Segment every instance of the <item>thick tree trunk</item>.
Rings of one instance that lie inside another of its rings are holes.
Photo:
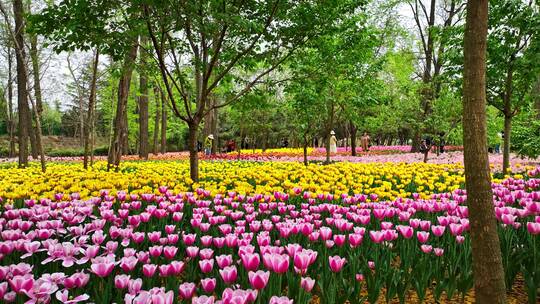
[[[356,147],[357,147],[356,144],[357,130],[358,130],[356,126],[351,122],[350,125],[351,144],[351,155],[353,156],[357,156]]]
[[[139,94],[140,92],[139,101],[139,157],[141,158],[148,159],[148,153],[149,148],[148,139],[149,136],[148,131],[149,114],[148,113],[148,83],[145,69],[146,51],[141,49],[140,51],[141,63],[141,67],[139,83]],[[147,46],[147,39],[144,37],[141,38],[141,43],[143,46]]]
[[[95,102],[96,98],[96,90],[97,74],[99,59],[99,50],[96,48],[92,70],[92,75],[90,91],[88,109],[87,116],[87,120],[84,126],[84,149],[83,166],[86,170],[88,167],[88,158],[91,150],[93,150],[93,146],[92,142],[91,135],[93,131],[94,113]]]
[[[24,44],[24,31],[25,33],[23,15],[24,13],[22,0],[14,0],[13,5],[15,24],[15,44],[17,68],[17,93],[19,117],[19,132],[18,136],[19,150],[19,167],[23,168],[28,166],[28,147],[29,125],[31,126],[31,117],[27,97],[28,97],[27,86],[27,76],[25,67],[26,59]]]
[[[28,113],[28,119],[24,122],[27,124],[28,134],[30,141],[30,150],[33,160],[37,160],[39,156],[39,152],[37,143],[36,134],[34,130],[33,117],[32,113],[32,109],[29,108]]]
[[[199,181],[198,161],[197,140],[198,127],[198,123],[188,123],[188,129],[189,133],[188,138],[188,145],[190,165],[190,177],[194,183]]]
[[[511,130],[512,116],[510,115],[506,115],[505,113],[504,118],[504,129],[503,150],[503,174],[506,174],[510,167],[510,156],[511,134]]]
[[[16,152],[15,149],[15,120],[13,106],[13,84],[12,73],[13,57],[11,43],[8,43],[8,83],[7,87],[8,91],[8,116],[9,122],[8,126],[9,142],[9,157],[14,157]]]
[[[108,164],[108,169],[113,167],[117,169],[121,159],[124,144],[127,137],[127,127],[125,124],[127,112],[127,104],[131,79],[133,68],[133,64],[136,58],[137,52],[137,42],[135,41],[129,52],[126,56],[123,63],[123,69],[118,86],[118,100],[115,119],[114,120],[114,126],[113,135],[110,148],[109,147]]]
[[[472,255],[476,302],[482,304],[493,304],[506,303],[505,283],[496,221],[494,212],[487,144],[486,107],[486,95],[485,91],[486,83],[486,59],[488,0],[467,1],[467,12],[464,44],[463,116],[464,158],[467,198],[471,228]]]
[[[165,95],[162,91],[161,97],[162,99],[161,106],[162,104],[161,115],[162,113],[161,122],[161,153],[163,154],[167,152],[167,104],[167,100]]]
[[[130,154],[129,137],[128,115],[128,108],[127,101],[126,102],[125,112],[123,116],[124,121],[122,126],[124,135],[122,138],[123,139],[122,148],[122,155],[128,155]],[[129,88],[128,91],[129,93]]]
[[[160,97],[160,93],[159,89],[156,84],[154,88],[154,98],[156,103],[155,114],[154,122],[153,143],[153,154],[156,155],[158,154],[158,141],[160,132],[159,128],[160,124],[159,125],[161,113]]]

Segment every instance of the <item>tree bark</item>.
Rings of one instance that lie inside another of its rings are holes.
[[[305,166],[308,166],[308,139],[307,134],[304,134],[303,147],[303,161]]]
[[[188,130],[189,133],[188,138],[188,146],[190,162],[190,177],[193,182],[198,182],[199,180],[198,162],[197,139],[198,127],[198,123],[188,123]]]
[[[532,93],[534,105],[534,107],[536,111],[536,116],[535,114],[536,119],[540,120],[540,75],[539,75],[533,87]]]
[[[99,59],[99,49],[96,49],[94,56],[92,71],[92,75],[90,91],[88,109],[87,116],[87,120],[84,126],[84,150],[83,165],[84,169],[88,169],[88,158],[91,150],[93,150],[93,144],[90,136],[93,131],[94,113],[95,104],[96,96],[96,92],[97,74]]]
[[[23,15],[24,13],[22,0],[13,0],[13,7],[15,23],[15,31],[14,35],[17,67],[17,93],[19,117],[19,132],[18,136],[19,150],[19,157],[18,161],[20,169],[28,166],[28,154],[29,120],[31,123],[31,117],[27,98],[28,94],[27,89],[27,76],[25,67],[26,59],[26,55],[24,47],[24,35],[25,29]]]
[[[123,127],[124,136],[122,137],[123,141],[122,146],[122,155],[130,155],[129,136],[128,113],[128,107],[127,103],[129,100],[129,96],[127,102],[126,100],[125,112],[123,116],[123,120],[124,120],[122,127]],[[129,88],[128,90],[128,96],[129,94]]]
[[[356,140],[358,128],[353,124],[355,123],[350,122],[350,126],[351,144],[351,155],[353,156],[357,156],[356,147]]]
[[[482,304],[491,304],[506,303],[505,283],[496,221],[494,212],[487,144],[486,101],[486,57],[487,35],[488,0],[467,1],[467,10],[464,43],[463,115],[464,159],[467,196],[467,203],[469,210],[475,292],[476,302]]]
[[[511,131],[512,115],[506,115],[505,113],[504,118],[504,128],[503,149],[503,166],[502,170],[503,174],[506,174],[510,167],[510,155],[511,135]]]
[[[16,128],[15,122],[13,106],[13,82],[12,67],[13,63],[12,44],[8,42],[8,51],[7,49],[8,57],[8,82],[7,86],[8,94],[8,119],[9,119],[8,123],[9,145],[10,145],[9,150],[9,157],[14,157],[16,152],[15,149],[15,126]]]
[[[162,101],[161,103],[162,107],[161,112],[162,116],[161,121],[161,153],[163,154],[167,152],[167,104],[167,100],[165,94],[161,94]]]
[[[39,55],[37,45],[38,44],[36,35],[30,35],[30,56],[32,64],[33,77],[34,93],[35,98],[36,110],[40,117],[41,118],[43,111],[43,105],[41,88],[40,81],[40,68]],[[36,122],[36,128],[33,129],[36,139],[37,143],[37,136],[41,137],[41,134],[38,135],[38,131],[40,133],[43,131],[38,127]]]
[[[156,103],[155,114],[154,122],[153,143],[153,154],[156,155],[158,154],[158,141],[160,132],[159,128],[160,124],[159,125],[161,113],[160,111],[161,107],[160,102],[160,92],[158,86],[156,86],[158,85],[154,86],[154,98]]]
[[[139,94],[140,92],[139,101],[139,157],[141,158],[148,159],[149,148],[148,139],[149,141],[148,126],[149,122],[148,105],[148,82],[146,73],[145,69],[146,55],[146,51],[141,48],[140,51],[140,64],[141,68],[139,74]],[[141,45],[147,47],[147,39],[143,36],[141,39]]]
[[[137,41],[135,41],[132,46],[129,52],[127,53],[123,63],[122,74],[119,80],[118,89],[118,100],[114,125],[113,135],[110,148],[109,147],[108,164],[108,169],[113,167],[117,170],[120,162],[123,150],[123,146],[127,137],[127,125],[125,125],[127,110],[127,104],[131,79],[133,68],[133,64],[136,58],[138,46]]]

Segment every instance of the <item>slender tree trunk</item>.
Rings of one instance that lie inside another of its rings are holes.
[[[307,134],[304,134],[303,147],[303,161],[305,166],[308,166],[308,139]]]
[[[34,92],[36,107],[37,112],[41,118],[43,111],[43,105],[41,88],[40,79],[40,66],[38,48],[38,43],[36,35],[30,35],[30,56],[32,64]],[[36,137],[36,143],[37,141],[38,133],[41,133],[43,131],[38,127],[36,122],[36,128],[33,129]]]
[[[330,134],[332,130],[334,122],[334,103],[332,100],[330,111],[332,111],[328,114],[330,114],[329,121],[327,126],[326,135],[327,136],[326,141],[326,164],[329,164],[330,162],[330,148],[331,134]]]
[[[512,118],[511,114],[507,116],[505,113],[504,118],[504,128],[503,149],[503,174],[507,173],[510,167],[510,156],[511,134],[511,128]]]
[[[154,86],[154,98],[156,103],[155,114],[154,124],[153,141],[153,154],[156,155],[158,154],[158,142],[160,131],[159,133],[160,119],[161,113],[160,96],[159,89],[156,84],[156,86]]]
[[[351,155],[353,156],[357,156],[356,148],[356,144],[357,130],[358,130],[356,126],[351,122],[350,124],[351,136]]]
[[[17,94],[19,117],[19,132],[18,136],[19,150],[19,167],[23,168],[28,166],[28,140],[29,132],[28,123],[31,119],[27,98],[28,94],[27,89],[27,76],[25,67],[26,57],[24,46],[24,32],[25,32],[23,15],[24,15],[22,0],[14,0],[13,5],[15,24],[15,44],[17,68]]]
[[[464,158],[466,185],[470,224],[476,304],[493,304],[506,303],[506,292],[500,247],[494,210],[487,145],[486,100],[486,60],[488,0],[467,1],[467,12],[464,43],[463,116]]]
[[[539,75],[533,87],[532,94],[534,105],[534,107],[536,111],[536,119],[540,120],[540,75]]]
[[[8,83],[7,87],[8,91],[8,109],[9,127],[8,131],[9,137],[9,157],[14,157],[16,152],[15,149],[15,120],[13,106],[13,82],[12,67],[13,63],[12,44],[8,42]]]
[[[162,107],[161,111],[162,115],[161,122],[161,153],[163,154],[167,152],[167,101],[166,97],[167,98],[163,92],[162,92],[161,96],[162,100],[161,105],[162,103]]]
[[[188,144],[190,164],[190,177],[193,182],[198,182],[199,180],[198,162],[197,139],[198,127],[198,123],[192,123],[188,123],[188,129],[189,133],[188,138]]]
[[[39,112],[36,104],[29,95],[29,98],[32,104],[32,109],[34,110],[34,114],[36,122],[36,130],[35,134],[36,140],[36,147],[38,151],[40,158],[41,169],[44,174],[46,171],[46,163],[44,151],[42,143],[41,124],[41,116]]]
[[[141,48],[140,53],[141,69],[139,73],[140,76],[139,81],[139,90],[140,94],[139,99],[139,157],[141,158],[148,159],[149,148],[148,139],[149,141],[148,126],[149,122],[148,105],[148,82],[146,73],[145,69],[146,55],[146,51]],[[143,36],[141,39],[141,45],[147,46],[147,39]]]
[[[127,127],[125,124],[127,112],[127,104],[131,79],[133,68],[133,64],[136,58],[137,52],[137,41],[135,41],[132,46],[129,52],[126,56],[123,63],[123,69],[118,86],[118,101],[114,123],[113,135],[108,157],[108,169],[114,167],[117,169],[120,162],[124,143],[127,136]]]
[[[94,113],[95,104],[96,96],[96,87],[99,58],[99,49],[95,49],[94,58],[92,70],[92,75],[90,91],[88,109],[87,116],[87,120],[84,126],[84,151],[83,166],[86,170],[88,167],[88,159],[90,152],[93,148],[91,149],[92,144],[91,135],[93,131]]]

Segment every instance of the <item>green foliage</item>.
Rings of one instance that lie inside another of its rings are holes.
[[[540,120],[535,117],[537,111],[528,111],[517,117],[513,127],[511,138],[512,140],[512,147],[519,155],[534,158],[540,157]]]

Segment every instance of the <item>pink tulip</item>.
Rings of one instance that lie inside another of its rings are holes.
[[[216,258],[215,258],[219,268],[223,269],[224,268],[233,264],[233,260],[231,255],[219,255],[221,256],[216,256]]]
[[[346,262],[346,258],[342,258],[336,255],[337,256],[333,256],[329,257],[329,265],[332,272],[338,272],[342,269]]]
[[[252,288],[257,290],[261,290],[265,288],[269,280],[270,272],[266,271],[267,272],[260,270],[256,272],[250,271],[249,270],[248,275],[249,281]]]
[[[421,249],[425,254],[426,252],[426,254],[431,252],[432,251],[432,247],[433,246],[424,244],[422,246],[421,244]]]
[[[197,247],[191,246],[186,248],[186,253],[188,257],[193,258],[197,257],[199,250],[199,248]]]
[[[530,234],[536,235],[540,234],[540,222],[527,222],[527,229]]]
[[[219,270],[219,272],[223,280],[226,284],[231,284],[235,282],[237,278],[237,271],[236,266],[228,266],[224,268]]]
[[[165,258],[170,260],[174,258],[177,252],[178,248],[179,247],[169,246],[165,246],[163,249],[163,253]]]
[[[105,277],[109,275],[112,271],[114,268],[114,260],[110,261],[112,260],[103,257],[99,257],[92,260],[92,262],[91,269],[93,273],[100,277]]]
[[[192,298],[194,294],[196,289],[196,285],[195,284],[190,282],[188,282],[181,284],[179,287],[179,296],[183,299],[188,299]]]
[[[355,275],[355,277],[356,281],[361,282],[365,280],[365,278],[363,274],[359,273]]]
[[[444,253],[444,249],[440,248],[434,248],[433,251],[436,256],[442,256]]]
[[[140,291],[142,287],[142,283],[143,283],[141,278],[140,278],[133,280],[129,280],[128,286],[128,290],[129,294],[135,295],[136,294]]]
[[[287,255],[283,255],[275,253],[269,253],[263,255],[263,262],[265,266],[267,269],[280,274],[286,273],[289,267],[289,256]]]
[[[192,299],[192,304],[214,304],[215,300],[214,296],[208,296],[202,295],[204,296],[194,297]]]
[[[69,297],[68,290],[62,290],[64,291],[59,291],[56,293],[56,297],[61,303],[68,304],[73,304],[75,303],[87,301],[90,297],[86,294],[80,295],[73,298]]]
[[[207,274],[205,273],[209,273],[212,271],[214,263],[214,260],[212,259],[208,260],[200,260],[199,262],[199,266],[201,270],[201,272]]]
[[[435,236],[440,237],[444,234],[445,230],[446,227],[444,226],[435,225],[431,226],[431,228],[432,231]]]
[[[398,225],[396,226],[396,230],[397,230],[401,233],[404,238],[409,239],[413,236],[413,228],[409,226],[403,225]]]
[[[143,275],[146,277],[152,277],[154,274],[158,266],[154,264],[144,264],[142,267]]]
[[[269,304],[293,304],[293,300],[288,298],[285,296],[280,297],[276,296],[272,296],[269,302]]]
[[[12,278],[8,280],[12,291],[16,292],[14,293],[19,293],[28,292],[33,288],[34,284],[34,278],[30,275],[16,275]]]
[[[257,254],[247,253],[245,253],[241,255],[242,264],[245,267],[247,271],[255,271],[259,267],[260,261],[260,256]]]
[[[417,231],[417,236],[418,240],[420,243],[424,243],[428,241],[429,236],[429,232],[423,231]]]
[[[217,283],[215,278],[204,278],[206,279],[201,279],[201,286],[205,293],[211,293],[215,290],[216,286],[216,282]]]
[[[302,288],[307,292],[311,292],[315,284],[315,280],[310,278],[311,277],[302,277],[301,280],[301,288]]]
[[[382,231],[369,231],[369,235],[371,240],[375,243],[380,243],[384,241],[384,232]]]
[[[115,287],[118,289],[123,289],[127,288],[130,278],[130,276],[128,275],[117,275],[116,277],[115,275],[114,281]]]

